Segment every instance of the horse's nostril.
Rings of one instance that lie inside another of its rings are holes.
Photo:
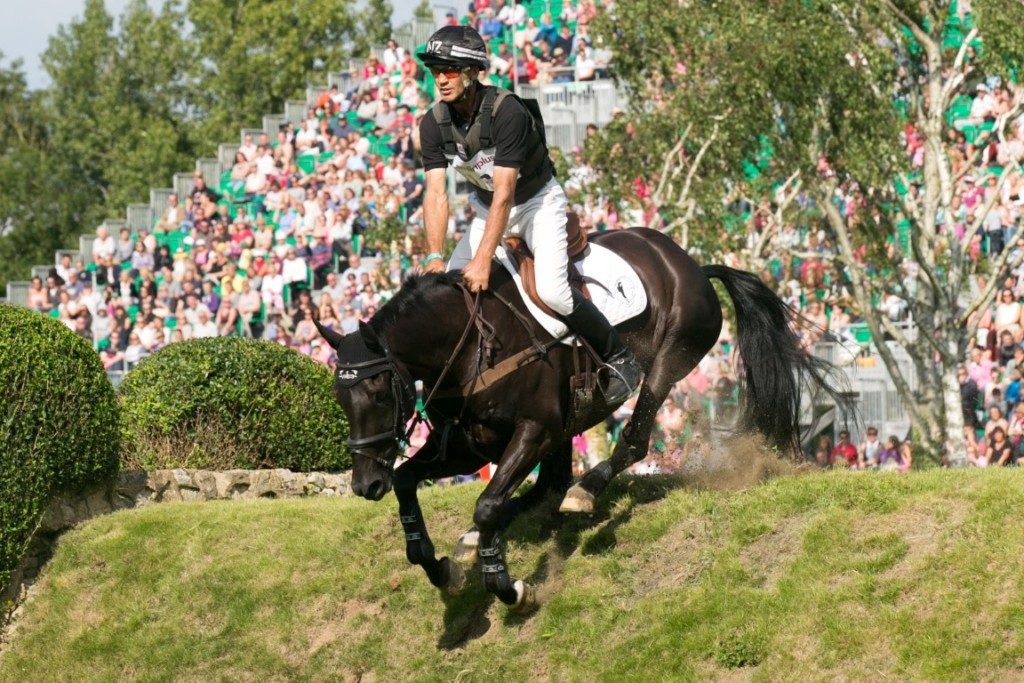
[[[368,486],[366,492],[365,497],[371,500],[380,500],[386,492],[386,488],[383,483],[384,482],[377,480]]]

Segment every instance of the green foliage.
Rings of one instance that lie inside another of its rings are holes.
[[[369,46],[371,17],[379,26],[388,24],[390,13],[382,17],[377,13],[387,8],[387,3],[373,2],[365,15],[353,11],[352,4],[333,0],[263,0],[256,2],[241,0],[188,0],[187,16],[193,27],[193,47],[202,58],[195,60],[197,85],[194,102],[205,118],[207,140],[235,139],[240,125],[256,122],[263,113],[282,110],[286,99],[304,96],[306,83],[324,83],[328,71],[346,67],[346,60],[353,55],[364,56]]]
[[[0,64],[0,226],[0,292],[8,280],[25,279],[30,265],[52,261],[54,250],[68,246],[81,230],[82,215],[95,200],[69,157],[56,151],[50,139],[49,123],[51,115],[45,94],[28,91],[20,60],[8,65]]]
[[[347,426],[343,412],[333,396],[333,377],[327,368],[291,350],[269,342],[230,338],[216,338],[181,342],[163,348],[127,375],[118,390],[122,411],[122,461],[125,468],[146,469],[193,467],[216,469],[243,468],[287,468],[298,471],[341,470],[351,466],[345,443]]]
[[[88,344],[57,321],[19,307],[0,304],[0,421],[0,589],[4,588],[32,533],[49,498],[57,491],[73,490],[108,479],[117,472],[118,420],[116,398],[97,355]]]
[[[414,17],[421,19],[433,19],[434,15],[430,0],[421,0],[421,1],[414,10]]]

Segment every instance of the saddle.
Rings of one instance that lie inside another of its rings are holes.
[[[516,266],[526,292],[535,305],[548,315],[557,318],[561,317],[546,305],[538,296],[536,284],[534,256],[522,238],[513,236],[504,240],[508,253]],[[580,291],[589,300],[591,296],[583,277],[576,266],[576,261],[582,257],[588,245],[587,233],[582,229],[578,215],[570,211],[567,215],[567,245],[569,284]]]

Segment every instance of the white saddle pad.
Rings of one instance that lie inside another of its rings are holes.
[[[587,284],[593,302],[614,326],[640,315],[646,308],[648,302],[646,292],[638,275],[629,263],[615,252],[597,244],[589,244],[582,259],[576,261],[577,268]],[[531,300],[524,289],[522,281],[512,259],[508,255],[504,247],[499,244],[494,255],[512,276],[531,315],[553,337],[558,338],[568,331],[567,325],[561,320],[545,313]],[[570,336],[563,340],[563,344],[571,344],[574,338]]]

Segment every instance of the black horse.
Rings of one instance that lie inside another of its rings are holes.
[[[582,419],[571,420],[570,378],[579,359],[569,347],[553,343],[545,333],[535,335],[522,315],[509,314],[508,301],[525,311],[512,279],[496,264],[491,275],[491,292],[473,302],[459,284],[459,273],[413,277],[360,331],[344,336],[317,326],[339,355],[335,392],[350,421],[350,447],[353,454],[353,491],[371,500],[380,500],[394,485],[410,563],[422,565],[433,585],[453,591],[461,588],[465,577],[460,565],[446,557],[437,560],[415,492],[422,480],[472,473],[488,462],[497,464],[496,472],[477,501],[474,517],[478,546],[463,553],[472,560],[479,554],[486,588],[507,604],[521,609],[533,603],[532,589],[508,574],[499,535],[514,516],[552,491],[567,492],[561,510],[588,512],[612,477],[646,455],[655,415],[675,382],[689,373],[717,341],[722,323],[721,304],[709,278],[720,279],[734,302],[745,386],[742,419],[745,427],[762,433],[768,442],[788,451],[799,443],[800,374],[825,389],[825,365],[803,352],[790,325],[796,314],[752,274],[722,266],[700,267],[683,249],[658,231],[636,228],[599,235],[592,240],[620,254],[639,272],[650,302],[643,314],[617,327],[646,370],[636,406],[611,458],[590,470],[573,487],[571,468],[571,437],[604,419],[615,409],[597,400]],[[423,448],[393,471],[406,424],[415,411],[414,379],[422,380],[426,390],[440,389],[426,409],[434,428]],[[536,346],[538,359],[472,393],[465,390],[486,366],[509,360],[516,366]],[[534,486],[519,497],[511,497],[539,462],[541,470]]]

